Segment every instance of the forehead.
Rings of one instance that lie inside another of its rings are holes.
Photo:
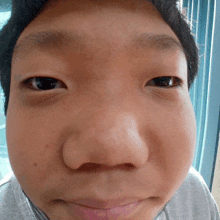
[[[153,48],[159,51],[165,51],[178,50],[183,52],[183,47],[174,33],[161,17],[154,6],[147,1],[138,0],[136,1],[130,0],[126,1],[90,0],[82,0],[80,1],[49,1],[45,8],[35,20],[31,22],[21,35],[16,44],[14,51],[14,56],[27,54],[28,50],[35,48],[46,51],[56,49],[69,48],[69,46],[73,46],[77,51],[85,47],[86,44],[102,39],[106,40],[110,39],[118,45],[128,42],[130,46],[141,49],[146,49]]]
[[[140,12],[145,10],[147,9],[148,10],[150,6],[152,11],[153,9],[156,13],[157,11],[155,7],[151,7],[154,5],[148,0],[76,0],[72,1],[66,0],[49,0],[46,4],[43,10],[44,11],[49,9],[47,8],[54,9],[56,8],[58,14],[62,14],[64,8],[67,13],[72,11],[73,9],[76,11],[80,11],[82,12],[94,10],[100,10],[103,8],[112,8],[117,9],[122,8],[131,11],[136,11]]]

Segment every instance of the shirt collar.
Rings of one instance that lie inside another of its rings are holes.
[[[32,208],[32,210],[34,213],[37,219],[38,220],[49,220],[49,219],[46,215],[45,213],[35,206],[27,196],[23,190],[22,190],[29,203],[31,208]]]

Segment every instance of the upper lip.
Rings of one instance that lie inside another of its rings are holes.
[[[122,198],[111,200],[107,200],[103,201],[90,198],[86,198],[86,199],[77,200],[73,201],[66,201],[70,206],[73,205],[78,205],[90,208],[97,209],[109,209],[116,208],[116,207],[129,205],[129,204],[138,202],[144,199],[131,198],[129,199]]]

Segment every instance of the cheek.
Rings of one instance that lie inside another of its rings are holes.
[[[29,125],[25,130],[26,120],[19,120],[19,115],[15,113],[16,114],[11,114],[9,113],[7,117],[6,128],[7,139],[8,151],[11,165],[14,172],[17,177],[20,178],[17,176],[26,176],[30,175],[32,176],[34,172],[33,172],[36,167],[41,163],[40,158],[38,155],[38,146],[34,142],[33,137],[35,131],[36,133],[38,128],[32,126],[32,129]]]
[[[35,204],[39,205],[40,195],[44,195],[44,187],[47,180],[51,173],[59,173],[59,168],[62,166],[59,155],[59,149],[55,146],[60,146],[58,140],[56,140],[57,134],[53,134],[55,125],[53,122],[53,129],[50,125],[49,120],[41,114],[34,118],[31,113],[25,115],[20,112],[24,112],[20,108],[16,108],[16,111],[11,111],[13,108],[12,104],[8,110],[7,120],[6,125],[6,129],[8,150],[11,166],[18,181],[28,196]],[[48,141],[49,140],[53,140],[53,143]],[[57,145],[53,144],[57,141]],[[58,133],[61,131],[57,131]]]
[[[34,186],[36,190],[41,184],[44,180],[48,170],[44,169],[46,164],[46,163],[50,163],[51,153],[45,147],[47,132],[48,128],[45,123],[43,126],[42,123],[37,123],[37,118],[33,118],[33,113],[24,114],[22,108],[18,105],[11,99],[9,105],[7,114],[6,125],[6,129],[7,143],[10,162],[15,175],[21,184],[24,189],[29,186]],[[44,121],[44,116],[42,116],[41,122]],[[12,110],[16,108],[16,111]],[[28,184],[31,182],[33,184]]]
[[[170,187],[170,183],[174,183],[173,186],[173,190],[170,195],[175,192],[179,186],[180,186],[187,175],[190,167],[192,165],[194,154],[196,142],[196,123],[195,116],[191,102],[189,102],[180,108],[176,108],[175,110],[167,112],[164,116],[161,122],[160,131],[158,134],[159,136],[154,138],[157,140],[157,146],[161,146],[158,154],[161,157],[156,160],[161,162],[161,173],[163,173],[167,180],[164,183],[164,190],[171,188]]]

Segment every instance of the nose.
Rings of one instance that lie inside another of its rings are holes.
[[[114,167],[119,165],[135,167],[137,168],[142,166],[148,161],[149,149],[142,136],[138,124],[137,118],[130,114],[122,113],[115,113],[111,112],[107,112],[94,115],[85,121],[80,121],[80,130],[78,127],[78,135],[70,135],[67,139],[63,147],[63,158],[66,165],[72,169],[78,169],[92,164],[96,166]]]

